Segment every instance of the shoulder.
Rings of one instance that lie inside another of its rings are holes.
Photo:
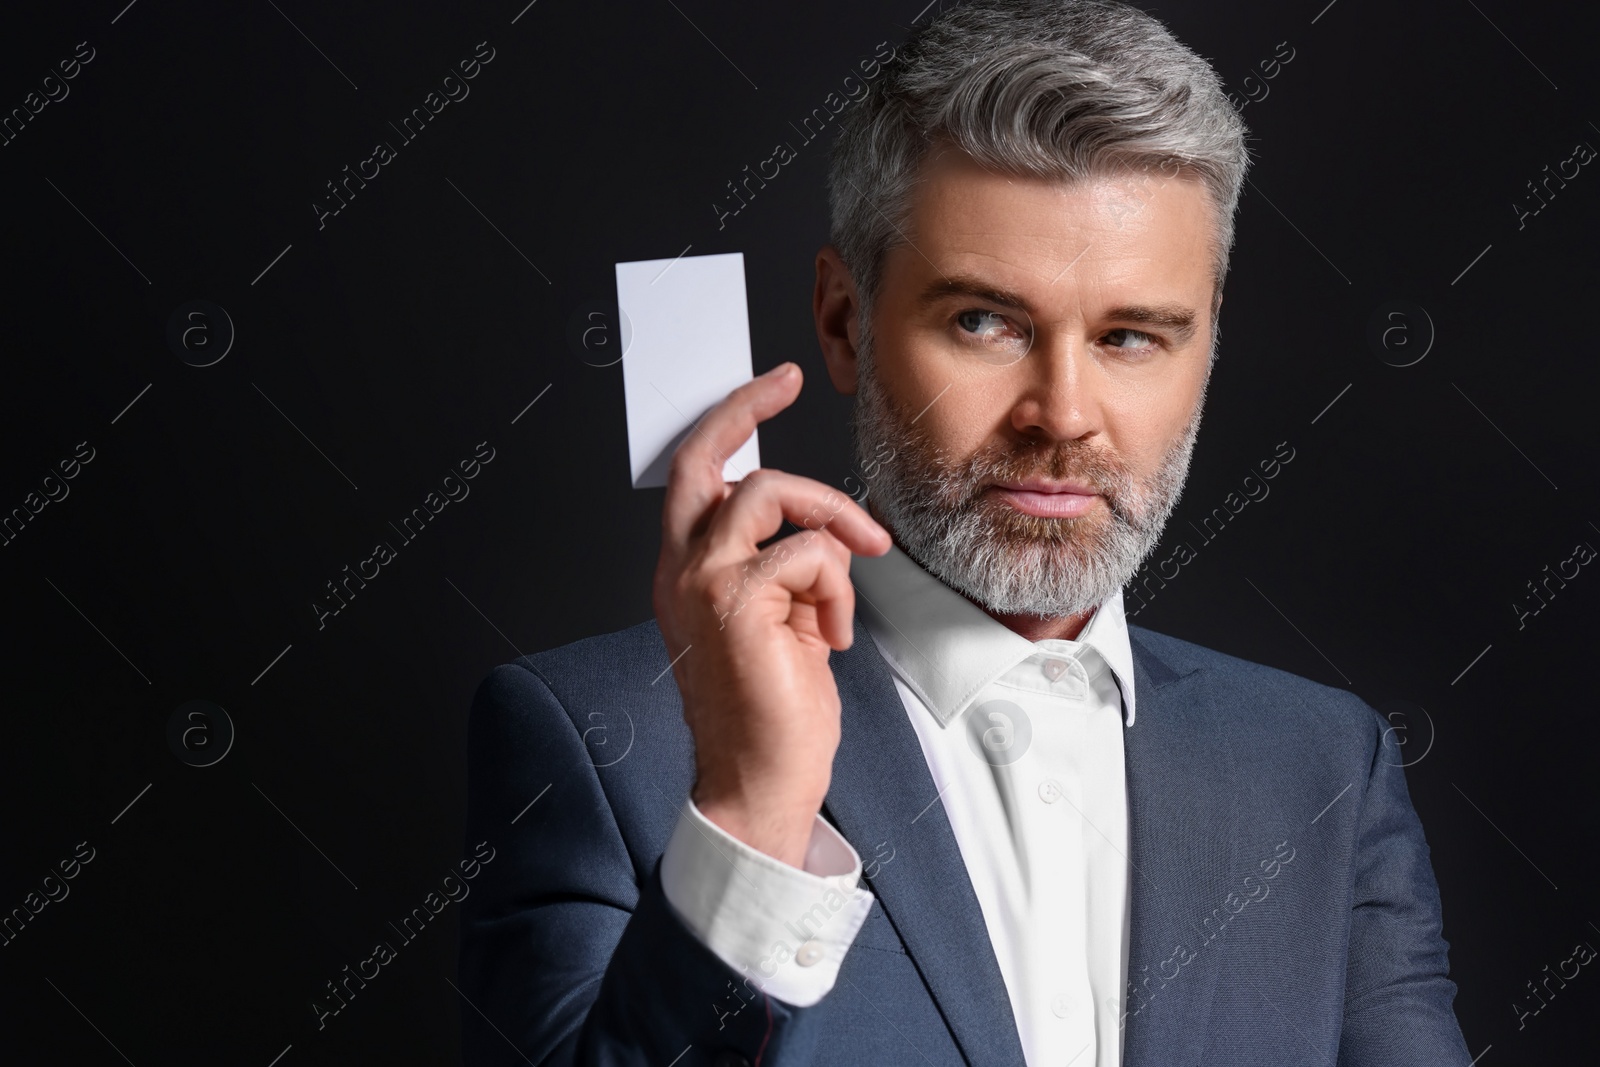
[[[665,646],[656,621],[652,619],[614,632],[592,636],[519,658],[514,664],[537,674],[554,688],[578,687],[603,682],[609,685],[630,690],[650,684],[668,665]]]
[[[688,797],[694,778],[693,745],[662,638],[654,620],[618,631],[589,637],[495,666],[481,682],[468,715],[468,802],[479,810],[520,811],[547,788],[555,789],[545,810],[565,813],[607,811],[600,822],[621,832],[636,872],[644,877],[665,846],[679,812],[674,798]],[[602,832],[585,816],[570,824],[586,833]]]
[[[654,618],[625,629],[589,637],[521,657],[493,668],[480,684],[477,703],[490,706],[523,705],[531,702],[557,705],[577,722],[587,722],[591,711],[627,712],[675,703],[679,694],[672,680],[665,645]]]
[[[1173,679],[1199,672],[1195,679],[1225,713],[1256,729],[1282,728],[1332,730],[1377,741],[1378,729],[1382,722],[1376,711],[1354,692],[1308,679],[1285,670],[1252,661],[1173,636],[1130,624],[1128,631],[1137,658],[1141,649],[1171,671]]]

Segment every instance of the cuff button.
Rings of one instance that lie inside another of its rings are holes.
[[[821,961],[824,954],[821,944],[813,939],[805,942],[798,948],[795,954],[795,960],[798,965],[804,967],[810,967]]]

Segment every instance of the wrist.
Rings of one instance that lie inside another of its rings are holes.
[[[755,799],[741,796],[716,795],[697,786],[690,797],[705,818],[736,839],[756,850],[798,869],[803,866],[821,804],[821,800],[764,798]]]

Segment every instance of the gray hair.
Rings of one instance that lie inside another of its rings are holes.
[[[1069,180],[1158,166],[1167,175],[1200,179],[1213,205],[1217,229],[1214,275],[1219,296],[1233,241],[1233,217],[1249,160],[1243,124],[1212,67],[1154,18],[1115,0],[976,0],[937,17],[913,33],[863,99],[843,115],[829,178],[833,242],[857,284],[864,326],[878,287],[884,253],[905,237],[916,174],[933,146],[946,141],[985,166],[1006,173]]]

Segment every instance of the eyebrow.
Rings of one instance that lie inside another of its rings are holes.
[[[920,308],[924,308],[945,298],[954,295],[974,297],[994,303],[1020,309],[1032,315],[1033,309],[1030,303],[1018,293],[991,285],[977,276],[962,274],[944,275],[940,280],[931,283],[917,298],[916,305]]]
[[[1022,310],[1032,316],[1036,313],[1029,301],[1019,293],[995,286],[976,276],[955,273],[933,282],[917,297],[917,308],[925,308],[951,296],[967,296]],[[1107,320],[1152,327],[1170,332],[1176,345],[1186,344],[1195,334],[1198,315],[1193,309],[1175,304],[1155,305],[1123,305],[1109,309],[1102,317]]]
[[[1187,343],[1195,334],[1197,316],[1194,310],[1177,305],[1157,305],[1153,306],[1129,305],[1110,309],[1104,317],[1110,320],[1148,326],[1168,331],[1173,335],[1174,343],[1180,345]]]

